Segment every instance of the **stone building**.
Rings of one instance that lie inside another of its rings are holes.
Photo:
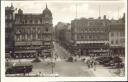
[[[14,26],[13,28],[14,22],[14,8],[12,4],[10,7],[5,7],[5,53],[6,55],[4,56],[9,57],[12,53],[12,51],[14,47],[14,31],[13,33]]]
[[[73,54],[86,55],[105,55],[109,54],[109,39],[108,32],[109,34],[108,27],[108,22],[109,24],[108,18],[107,20],[105,15],[103,19],[100,18],[100,17],[97,19],[90,18],[86,19],[86,18],[75,19],[71,21],[71,28],[72,38],[74,45],[73,43],[73,48],[71,49],[73,49],[75,53]]]
[[[57,25],[55,25],[55,35],[56,41],[60,43],[61,44],[64,39],[65,41],[64,33],[64,29],[66,29],[66,23],[60,22],[59,21]]]
[[[109,29],[109,40],[110,44],[111,54],[116,55],[124,55],[125,53],[125,23],[124,19],[125,21],[125,17],[124,15],[121,19],[117,20],[110,20]]]
[[[71,43],[72,45],[71,34],[71,25],[72,24],[68,23],[59,22],[55,27],[55,31],[56,41],[61,45],[67,50],[71,51],[71,45],[72,47]]]
[[[15,23],[14,28],[15,34],[14,38],[15,36],[15,50],[14,50],[15,52],[14,57],[18,58],[33,57],[38,56],[36,55],[41,56],[51,56],[52,46],[53,48],[52,35],[52,30],[53,26],[52,21],[53,17],[52,19],[52,14],[50,10],[48,8],[46,4],[46,8],[45,8],[42,13],[38,14],[28,13],[24,13],[23,10],[19,9],[18,11],[19,12],[15,14]]]

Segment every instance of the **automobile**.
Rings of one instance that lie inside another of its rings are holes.
[[[108,66],[119,67],[123,67],[122,59],[119,57],[114,57],[111,61],[104,63],[104,66]]]
[[[110,62],[104,63],[104,66],[108,67],[109,66],[114,66],[115,65],[113,61],[111,60]]]
[[[110,61],[114,59],[111,57],[98,57],[97,59],[96,57],[96,62],[97,60],[100,64],[104,65],[104,64],[109,62]]]
[[[15,63],[11,66],[6,69],[6,74],[15,74],[26,73],[30,73],[31,72],[33,67],[31,63],[25,63],[27,62],[23,63]]]
[[[112,67],[115,68],[123,68],[124,67],[124,63],[114,63],[116,64]]]
[[[119,57],[117,56],[113,58],[113,62],[116,63],[121,63],[122,61],[123,60]]]
[[[73,62],[73,57],[69,57],[67,60],[67,62]]]
[[[37,56],[33,61],[32,59],[32,63],[36,63],[41,62],[41,61]]]

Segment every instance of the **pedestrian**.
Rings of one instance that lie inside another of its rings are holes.
[[[55,56],[55,60],[56,62],[56,58]]]
[[[41,76],[41,72],[39,72],[38,76]]]
[[[90,67],[90,62],[91,61],[87,60],[87,65],[89,69]]]
[[[94,71],[96,71],[96,60],[94,63]]]

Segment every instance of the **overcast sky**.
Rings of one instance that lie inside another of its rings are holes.
[[[48,7],[51,11],[53,15],[53,23],[54,25],[58,23],[57,22],[61,21],[62,22],[70,23],[75,17],[76,19],[76,9],[77,11],[77,18],[85,17],[88,18],[92,17],[97,18],[99,17],[99,9],[100,11],[100,16],[103,17],[103,15],[107,15],[107,18],[111,19],[112,18],[116,19],[122,16],[124,12],[126,12],[125,6],[124,2],[116,2],[118,1],[112,2],[109,1],[105,2],[94,2],[90,1],[92,2],[85,2],[87,1],[83,2],[76,3],[70,2],[47,2]],[[5,5],[6,6],[10,6],[11,4],[12,3],[14,7],[18,9],[20,8],[22,9],[24,13],[43,13],[41,12],[45,9],[46,3],[46,2],[39,1],[35,2],[31,1],[15,1],[11,2],[9,1],[7,2],[6,0]],[[77,3],[77,8],[76,6]]]

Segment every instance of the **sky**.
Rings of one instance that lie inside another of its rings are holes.
[[[72,20],[76,18],[83,18],[81,17],[90,18],[98,18],[100,15],[102,19],[103,17],[103,15],[107,15],[107,18],[111,19],[114,18],[112,19],[117,19],[121,17],[122,17],[123,13],[126,12],[125,5],[123,1],[116,1],[110,2],[112,1],[105,1],[107,2],[103,1],[101,2],[97,1],[97,2],[92,1],[88,2],[86,1],[80,2],[76,2],[76,3],[72,1],[68,2],[52,2],[36,1],[5,1],[5,6],[10,6],[11,4],[11,2],[16,9],[17,7],[17,11],[20,7],[23,11],[23,13],[40,13],[38,14],[42,13],[46,6],[46,2],[49,9],[50,9],[53,15],[53,24],[54,26],[59,22],[71,23],[71,19]]]

